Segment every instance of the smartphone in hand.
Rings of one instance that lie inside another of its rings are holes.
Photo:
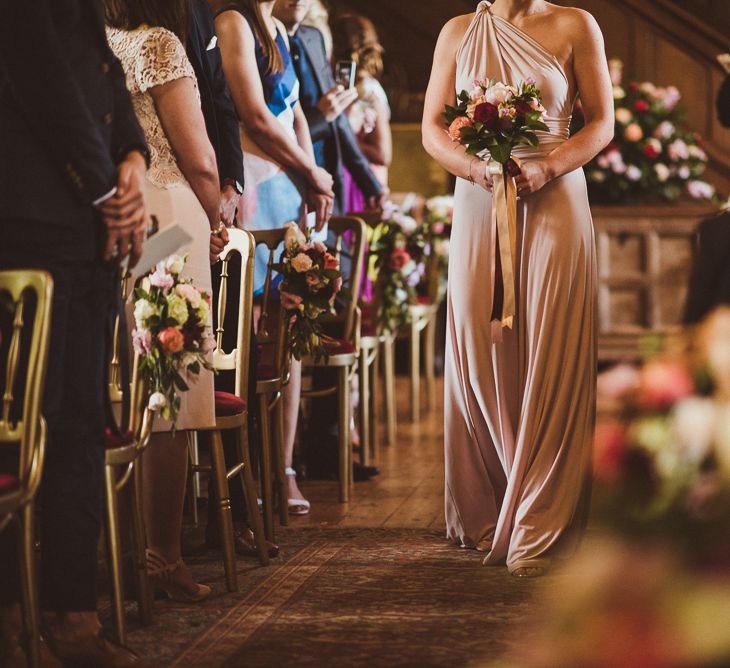
[[[355,87],[356,63],[352,60],[343,60],[337,62],[335,66],[335,77],[336,83],[342,86],[346,89]]]

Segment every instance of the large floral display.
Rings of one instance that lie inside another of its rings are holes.
[[[623,67],[621,61],[610,61],[615,106],[615,139],[593,160],[585,167],[592,201],[609,204],[661,201],[674,201],[684,198],[694,200],[709,200],[715,197],[715,188],[703,179],[708,160],[699,135],[684,128],[680,93],[675,86],[661,87],[649,82],[623,81]],[[574,131],[580,127],[583,121],[579,105],[575,117]]]

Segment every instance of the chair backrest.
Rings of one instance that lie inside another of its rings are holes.
[[[45,424],[41,412],[50,335],[53,280],[47,272],[35,270],[0,271],[0,309],[6,309],[8,331],[0,333],[0,338],[8,337],[0,346],[0,351],[7,351],[4,359],[2,407],[0,413],[0,444],[11,444],[20,448],[19,483],[25,498],[31,498],[35,493],[41,478],[45,443]],[[16,392],[23,395],[21,400],[16,396]]]
[[[359,322],[360,314],[358,306],[358,298],[360,291],[363,274],[363,265],[364,247],[366,235],[366,224],[362,218],[353,216],[332,217],[329,222],[329,233],[327,241],[327,245],[340,262],[343,275],[343,286],[349,290],[350,294],[346,297],[337,301],[342,305],[338,317],[343,323],[343,339],[354,343],[359,333]],[[349,271],[344,270],[349,264]]]
[[[271,360],[274,369],[274,375],[286,383],[289,379],[290,363],[290,351],[287,342],[287,331],[288,323],[285,318],[279,302],[273,298],[274,266],[279,259],[277,255],[281,250],[287,231],[287,227],[273,229],[252,231],[256,246],[265,246],[268,251],[265,279],[263,291],[260,297],[260,303],[261,311],[257,325],[256,340],[258,345],[271,347],[271,355],[266,357]]]
[[[228,229],[229,241],[221,254],[221,277],[217,300],[216,347],[212,356],[212,366],[219,371],[235,371],[235,395],[246,399],[248,392],[249,372],[251,347],[251,331],[253,307],[254,260],[255,244],[253,236],[250,232],[236,228]],[[235,312],[237,317],[236,323],[231,325],[237,327],[236,346],[228,353],[223,348],[223,340],[226,322],[230,262],[236,255],[240,257],[239,304]]]
[[[129,359],[130,341],[127,327],[123,332],[121,326],[124,322],[118,313],[115,319],[113,331],[111,358],[109,363],[108,382],[109,398],[115,418],[118,422],[117,408],[121,406],[122,417],[120,426],[122,430],[128,428],[136,437],[138,447],[144,450],[150,437],[154,413],[148,408],[150,390],[140,370],[142,359],[139,354],[133,352],[128,390],[124,388],[124,377],[128,374],[122,368],[125,361]],[[134,286],[130,280],[131,276],[130,272],[124,272],[120,283],[121,297],[120,307],[127,308],[126,321],[131,322],[131,307],[127,309],[129,298]],[[126,392],[129,392],[129,415],[125,415],[124,400]],[[122,346],[126,347],[126,351],[122,352]]]

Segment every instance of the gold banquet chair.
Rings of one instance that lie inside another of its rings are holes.
[[[151,436],[154,413],[148,408],[149,390],[140,373],[140,358],[135,354],[132,366],[132,376],[129,382],[129,389],[124,387],[121,364],[122,355],[121,346],[129,346],[127,332],[120,331],[120,318],[115,321],[112,359],[110,364],[109,387],[110,400],[118,407],[123,401],[125,392],[129,391],[130,418],[127,432],[117,436],[107,427],[104,440],[105,454],[105,494],[107,550],[111,585],[111,597],[116,638],[121,644],[126,643],[125,600],[122,536],[119,507],[122,493],[128,494],[130,515],[129,534],[132,550],[132,558],[137,581],[137,602],[139,619],[143,625],[150,625],[152,616],[152,597],[148,579],[145,553],[146,543],[141,496],[141,456],[148,444]],[[125,303],[128,296],[128,277],[124,277],[121,288]]]
[[[278,300],[273,295],[272,286],[276,253],[284,241],[287,227],[268,230],[256,230],[252,232],[257,245],[265,246],[268,252],[265,281],[260,303],[260,313],[257,325],[256,342],[262,354],[258,364],[256,389],[262,450],[261,460],[262,497],[266,537],[271,541],[275,541],[274,522],[274,496],[273,483],[276,483],[279,506],[279,520],[282,525],[288,525],[288,485],[285,472],[284,453],[284,442],[283,389],[289,383],[291,358],[287,340],[287,323]]]
[[[28,638],[28,650],[29,664],[34,667],[40,666],[39,629],[39,610],[34,520],[36,495],[42,475],[46,437],[46,427],[41,411],[49,343],[53,284],[51,277],[45,271],[0,271],[0,309],[9,302],[12,307],[12,329],[6,341],[2,341],[4,334],[0,330],[0,350],[8,349],[4,362],[4,386],[0,419],[0,447],[19,447],[19,461],[18,474],[0,473],[0,532],[15,520],[19,527],[19,557],[24,624]],[[17,387],[21,368],[21,354],[28,359],[24,369],[24,385],[22,398],[17,403],[14,393]],[[29,296],[35,300],[35,309],[30,328],[30,337],[23,337],[23,331],[27,326]],[[24,349],[24,340],[29,341],[27,353]]]
[[[218,372],[235,372],[235,390],[233,394],[220,391],[215,392],[216,425],[211,428],[197,431],[210,434],[211,466],[194,463],[190,467],[193,473],[212,472],[218,498],[220,529],[227,589],[232,592],[238,591],[233,521],[231,508],[229,481],[238,477],[243,487],[248,513],[257,547],[260,564],[267,565],[269,561],[250,460],[248,426],[249,408],[247,404],[253,298],[254,239],[249,232],[234,228],[228,230],[229,240],[220,257],[222,262],[221,279],[217,307],[216,347],[212,355],[212,365]],[[223,348],[227,301],[229,264],[234,255],[240,255],[241,265],[236,329],[237,333],[236,347],[228,353]],[[228,469],[225,461],[222,438],[223,430],[236,430],[237,461]]]
[[[363,255],[365,239],[365,222],[359,217],[332,217],[329,222],[330,237],[334,234],[334,244],[328,239],[327,245],[338,260],[348,259],[350,263],[350,276],[343,274],[343,282],[351,294],[340,301],[344,304],[336,317],[336,322],[341,328],[341,338],[328,338],[325,343],[329,356],[325,359],[303,358],[302,363],[303,370],[326,367],[338,369],[338,379],[336,385],[328,388],[308,390],[302,390],[302,399],[338,394],[338,434],[340,502],[348,503],[352,484],[351,401],[351,383],[359,355],[360,343],[361,313],[357,303],[363,272]]]

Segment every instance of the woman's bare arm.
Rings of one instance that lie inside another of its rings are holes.
[[[614,115],[612,87],[604,47],[603,36],[595,19],[588,13],[579,9],[565,9],[565,34],[571,39],[573,72],[584,111],[585,125],[581,130],[553,151],[543,160],[526,161],[516,181],[519,193],[528,193],[537,191],[550,181],[584,166],[610,142],[614,134]]]
[[[376,119],[375,127],[372,132],[366,135],[360,143],[361,150],[372,164],[389,167],[392,161],[392,135],[387,111],[380,100],[375,96],[373,96],[373,106],[375,111]]]
[[[254,35],[245,19],[236,11],[226,11],[216,17],[215,21],[224,72],[238,115],[248,134],[268,156],[297,173],[313,187],[328,193],[332,187],[331,178],[329,183],[311,155],[289,136],[267,107],[260,76],[256,63]]]
[[[458,46],[473,15],[467,15],[454,18],[445,25],[440,34],[435,50],[431,75],[426,94],[422,124],[422,139],[425,150],[443,167],[453,175],[461,178],[473,180],[486,188],[490,187],[483,167],[476,158],[467,155],[464,147],[457,142],[452,142],[447,133],[444,119],[442,115],[445,105],[454,105],[456,101],[456,55]]]
[[[195,84],[191,78],[184,77],[149,89],[164,131],[176,156],[177,164],[206,212],[211,229],[216,229],[219,224],[220,184],[214,150],[209,140],[203,116],[195,89]]]

